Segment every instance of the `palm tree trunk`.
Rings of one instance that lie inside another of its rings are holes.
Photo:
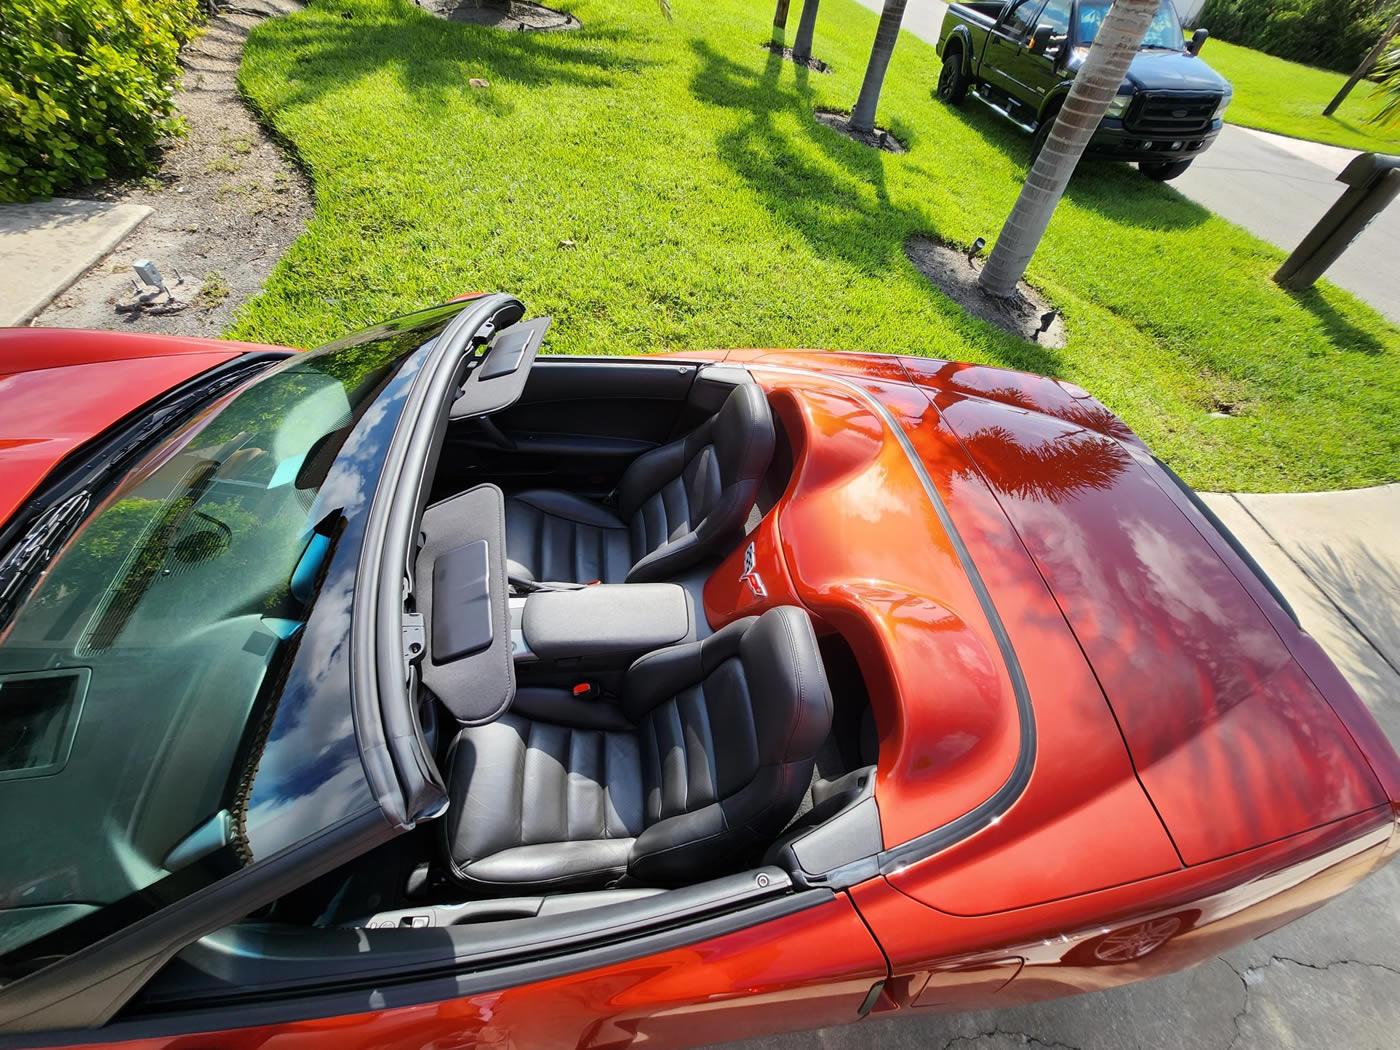
[[[787,24],[790,0],[777,0],[773,22],[773,37],[774,41],[780,41]]]
[[[1355,87],[1360,80],[1368,74],[1391,39],[1400,33],[1400,16],[1386,29],[1372,50],[1363,60],[1336,95],[1323,110],[1322,115],[1329,118]]]
[[[820,0],[805,0],[793,46],[793,60],[799,62],[808,62],[811,57],[813,38]]]
[[[852,131],[873,132],[876,111],[885,76],[898,36],[907,0],[885,0],[870,59],[860,93],[850,119],[849,126]]]
[[[1014,297],[1018,283],[1041,240],[1074,169],[1119,88],[1157,10],[1159,0],[1114,0],[1097,34],[1050,131],[1049,138],[1031,168],[1020,195],[977,282],[984,293],[1003,298]]]

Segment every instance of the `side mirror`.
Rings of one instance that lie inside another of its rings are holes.
[[[1189,55],[1198,55],[1209,36],[1209,31],[1205,28],[1197,28],[1194,32],[1186,48]]]
[[[1029,47],[1030,54],[1040,55],[1046,52],[1053,34],[1053,26],[1042,24],[1034,29]]]

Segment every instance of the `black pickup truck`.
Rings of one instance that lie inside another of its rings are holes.
[[[950,5],[944,17],[937,49],[943,61],[937,92],[945,102],[957,106],[969,93],[1033,135],[1032,161],[1039,152],[1112,0],[991,0]],[[1177,177],[1213,142],[1222,125],[1221,115],[1233,96],[1230,84],[1197,56],[1208,34],[1199,29],[1187,44],[1171,0],[1163,0],[1118,93],[1090,143],[1089,155],[1136,162],[1143,173],[1160,181]]]

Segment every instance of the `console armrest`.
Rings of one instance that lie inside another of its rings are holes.
[[[532,592],[526,600],[521,623],[524,641],[537,657],[547,662],[565,659],[628,658],[695,638],[695,625],[692,605],[683,587],[673,584],[618,584],[590,586],[575,590]]]

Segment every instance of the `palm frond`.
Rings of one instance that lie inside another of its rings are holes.
[[[1371,117],[1367,118],[1366,123],[1388,127],[1400,127],[1400,45],[1384,55],[1376,67],[1375,76],[1378,82],[1368,98],[1374,100],[1379,99],[1382,103],[1379,109]]]

